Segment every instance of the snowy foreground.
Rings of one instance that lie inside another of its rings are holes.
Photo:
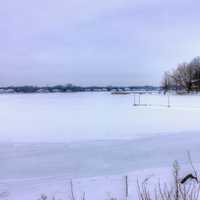
[[[184,167],[183,172],[189,170],[186,152],[190,150],[194,163],[198,166],[200,162],[200,137],[199,133],[200,129],[199,119],[200,113],[200,96],[171,96],[171,108],[166,107],[167,97],[155,94],[141,96],[142,103],[152,105],[148,106],[133,107],[133,95],[115,96],[108,93],[78,93],[74,94],[45,94],[23,95],[0,95],[1,120],[0,133],[1,137],[0,152],[1,163],[0,178],[0,188],[3,193],[1,199],[22,200],[36,200],[44,193],[51,197],[54,196],[59,199],[71,199],[70,180],[73,179],[74,196],[78,199],[82,199],[84,192],[86,200],[105,200],[113,198],[125,199],[125,175],[128,175],[129,188],[129,198],[137,197],[136,184],[137,177],[141,180],[152,175],[152,181],[156,182],[159,178],[171,182],[171,166],[174,160],[179,160]]]

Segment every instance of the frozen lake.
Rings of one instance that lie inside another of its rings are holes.
[[[156,136],[141,139],[129,140],[108,140],[84,142],[77,142],[68,144],[64,143],[50,144],[46,143],[34,144],[9,144],[0,146],[0,157],[1,163],[0,180],[25,179],[48,177],[54,177],[77,178],[99,176],[118,174],[125,173],[137,170],[141,170],[150,168],[165,167],[171,166],[174,160],[178,160],[184,164],[188,164],[187,155],[187,151],[190,150],[195,163],[200,163],[200,150],[199,146],[200,142],[200,138],[199,133],[191,133],[189,134],[180,134]]]
[[[133,107],[133,95],[118,96],[107,93],[72,93],[70,94],[42,94],[20,95],[0,95],[0,118],[1,122],[0,131],[0,155],[1,165],[0,176],[1,184],[8,190],[12,197],[11,199],[17,199],[16,196],[21,197],[22,192],[26,191],[26,198],[32,191],[37,196],[49,183],[55,184],[51,187],[63,186],[63,182],[70,178],[82,178],[127,173],[133,171],[138,171],[153,168],[169,167],[175,159],[179,160],[183,165],[187,163],[186,151],[190,150],[194,163],[200,163],[200,150],[199,146],[200,142],[200,125],[199,121],[200,111],[200,96],[170,96],[171,108],[166,107],[167,103],[167,97],[155,94],[141,96],[141,103],[152,105],[148,106]]]
[[[132,139],[166,133],[197,132],[200,130],[199,118],[200,114],[200,96],[172,96],[171,99],[172,108],[162,107],[167,104],[167,97],[160,95],[145,95],[141,96],[141,103],[154,104],[150,107],[133,107],[133,95],[124,96],[114,95],[107,93],[69,93],[67,94],[41,94],[19,95],[0,95],[0,118],[1,122],[0,133],[1,136],[0,141],[7,142],[63,142],[112,139]]]

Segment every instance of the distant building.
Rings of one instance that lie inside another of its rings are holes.
[[[128,88],[123,89],[126,91],[131,91],[131,89],[127,87]]]
[[[58,89],[57,89],[53,89],[52,92],[54,93],[58,93],[62,91]]]
[[[5,89],[0,89],[0,94],[2,94],[6,93]]]
[[[5,93],[15,93],[15,90],[13,89],[7,89],[3,91],[5,91]]]
[[[42,88],[40,89],[39,90],[38,88],[37,93],[48,93],[49,91],[49,90]]]

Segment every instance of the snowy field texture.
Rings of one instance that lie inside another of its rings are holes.
[[[165,133],[198,132],[200,129],[199,119],[200,109],[200,96],[171,96],[171,102],[172,106],[170,109],[166,107],[167,103],[167,97],[162,95],[145,95],[141,96],[141,103],[148,104],[152,104],[152,106],[146,107],[133,107],[133,95],[110,95],[110,93],[70,93],[66,94],[50,94],[10,95],[0,95],[0,118],[1,122],[0,133],[1,136],[0,141],[5,142],[68,142],[82,140],[123,139],[132,139]]]
[[[200,96],[170,96],[171,108],[167,108],[167,96],[155,94],[141,96],[141,103],[152,105],[133,107],[133,95],[111,95],[107,93],[72,93],[70,94],[60,94],[0,95],[0,116],[1,120],[0,133],[1,137],[0,150],[1,169],[0,174],[0,189],[5,192],[2,197],[3,199],[18,200],[37,200],[42,192],[62,199],[70,199],[69,180],[72,178],[77,199],[80,199],[85,191],[86,200],[96,199],[101,200],[113,198],[124,199],[124,175],[128,174],[131,188],[135,187],[137,177],[142,178],[154,174],[156,178],[162,176],[166,179],[170,179],[171,166],[174,160],[179,160],[182,165],[189,163],[185,151],[190,150],[195,164],[200,165],[200,125],[199,121],[200,111]],[[135,196],[137,192],[133,189],[129,197]]]

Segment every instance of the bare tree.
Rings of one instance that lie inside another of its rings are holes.
[[[194,73],[194,72],[191,66],[186,63],[181,63],[183,64],[180,64],[174,72],[172,76],[174,80],[178,85],[181,89],[183,89],[189,93],[192,89],[192,84]]]
[[[190,92],[194,90],[196,91],[196,90],[200,91],[200,57],[195,57],[191,62],[187,63],[184,62],[184,63],[178,65],[171,73],[169,72],[165,72],[162,81],[162,88],[165,92],[171,89],[176,90],[176,91],[183,90],[189,93]]]
[[[165,72],[163,78],[162,83],[161,81],[161,86],[164,91],[164,95],[165,94],[172,88],[172,81],[173,81],[171,76],[169,72]]]

